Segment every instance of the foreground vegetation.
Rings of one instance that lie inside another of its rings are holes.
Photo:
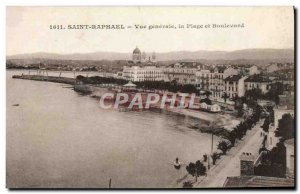
[[[137,88],[147,90],[158,90],[174,92],[191,93],[198,93],[198,92],[195,86],[190,84],[183,85],[178,83],[174,81],[173,82],[155,81],[144,81],[142,82],[134,82],[137,86]],[[127,83],[128,83],[128,81],[123,79],[110,78],[97,76],[87,77],[85,77],[80,75],[76,77],[76,80],[85,84],[112,84],[123,85]]]

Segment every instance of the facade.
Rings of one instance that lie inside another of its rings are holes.
[[[250,90],[252,89],[259,88],[262,92],[264,94],[268,92],[269,88],[268,86],[273,82],[269,79],[265,77],[263,77],[259,75],[252,75],[254,76],[250,76],[243,82],[245,82],[245,86],[246,90]]]
[[[282,117],[282,116],[286,114],[290,114],[293,118],[295,113],[294,108],[294,94],[287,93],[285,94],[280,96],[279,99],[280,99],[279,102],[278,106],[275,108],[274,109],[274,123],[270,125],[269,133],[267,139],[268,140],[267,143],[269,149],[271,149],[274,147],[275,147],[279,140],[278,137],[275,136],[275,132],[278,127],[279,121]]]
[[[165,78],[164,79],[165,81],[169,81],[170,82],[175,81],[180,84],[191,84],[195,85],[196,83],[196,79],[197,63],[193,62],[179,62],[181,63],[176,63],[169,66],[164,69]]]
[[[257,66],[255,65],[252,66],[248,68],[246,68],[248,76],[249,75],[253,75],[261,73],[260,72]]]
[[[141,52],[139,48],[137,46],[133,51],[132,56],[132,60],[133,64],[144,63],[153,62],[151,63],[156,63],[156,55],[154,51],[151,55],[147,56],[146,52]]]
[[[267,72],[270,72],[268,73],[272,72],[284,70],[294,69],[294,63],[273,63],[269,64],[266,68]]]
[[[204,69],[196,71],[196,86],[198,90],[207,91],[209,90],[209,82],[210,72],[211,74],[210,70],[206,69]]]
[[[273,63],[269,64],[266,68],[267,72],[271,73],[272,72],[279,70],[279,69],[276,63]]]
[[[216,113],[221,111],[221,107],[217,104],[211,104],[203,102],[201,102],[200,105],[200,109],[204,110],[208,112]]]
[[[245,95],[245,84],[244,82],[247,77],[247,76],[236,75],[232,75],[224,79],[224,93],[226,93],[230,99],[237,97],[241,97]]]
[[[286,149],[286,176],[289,178],[294,178],[294,167],[295,159],[294,155],[295,157],[294,150],[295,150],[294,143],[294,138],[287,140],[284,142]]]
[[[279,120],[281,119],[284,114],[291,114],[294,118],[294,110],[290,109],[286,109],[281,107],[277,108],[274,108],[274,124],[271,124],[269,129],[269,133],[267,138],[268,142],[267,140],[268,149],[271,149],[276,146],[276,145],[279,141],[279,139],[280,138],[276,137],[275,132],[278,127]]]
[[[163,68],[160,68],[153,65],[145,66],[134,66],[128,67],[130,66],[124,66],[123,69],[123,78],[134,82],[151,81],[160,81],[164,79],[164,77]]]
[[[244,154],[240,155],[240,175],[243,176],[250,176],[254,175],[254,166],[256,165],[254,165],[256,158],[256,156],[251,153],[242,153]]]
[[[225,90],[224,85],[224,79],[232,75],[238,75],[239,71],[231,67],[228,68],[221,66],[220,67],[213,68],[215,69],[210,73],[209,82],[209,89],[212,93],[212,99],[215,100],[220,100],[222,97]]]

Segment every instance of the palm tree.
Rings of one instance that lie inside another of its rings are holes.
[[[211,121],[213,122],[210,122],[209,127],[209,131],[211,132],[212,136],[211,151],[212,154],[213,152],[213,137],[215,133],[216,135],[216,133],[220,127],[219,127],[215,121]]]
[[[212,158],[212,162],[214,166],[216,164],[216,160],[220,158],[220,154],[216,152],[214,152],[211,156]]]

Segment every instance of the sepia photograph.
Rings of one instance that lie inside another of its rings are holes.
[[[295,8],[291,6],[231,7],[169,6],[124,6],[6,6],[6,185],[8,189],[218,189],[270,189],[274,188],[295,189],[296,184],[295,139],[296,128],[295,117],[295,73]]]

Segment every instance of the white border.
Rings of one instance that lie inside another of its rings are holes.
[[[1,36],[0,43],[1,41],[0,48],[2,52],[0,55],[1,64],[0,77],[0,89],[1,93],[0,98],[0,105],[1,109],[0,114],[1,136],[0,143],[1,141],[0,157],[1,155],[0,166],[0,191],[4,193],[10,192],[5,187],[5,179],[6,175],[5,170],[5,130],[5,121],[6,109],[5,111],[6,103],[6,94],[5,79],[6,75],[5,70],[5,58],[6,54],[5,43],[5,10],[6,6],[85,6],[101,5],[112,6],[119,6],[117,5],[130,6],[138,5],[145,6],[153,6],[157,5],[164,6],[179,6],[184,5],[207,6],[277,6],[289,6],[294,5],[298,10],[298,16],[299,14],[300,4],[300,0],[272,0],[274,1],[266,0],[231,0],[230,2],[222,0],[207,0],[203,1],[189,0],[146,0],[142,2],[135,0],[127,0],[126,2],[123,0],[75,0],[70,1],[66,0],[52,0],[47,2],[43,2],[39,0],[2,0],[0,3],[0,17],[1,15],[0,24],[0,32]],[[209,191],[201,190],[198,192],[211,193],[217,193],[220,191]],[[45,191],[23,191],[27,193],[30,192],[41,193]],[[56,192],[57,193],[62,193],[65,191],[51,191],[46,191],[48,193]],[[86,191],[76,191],[81,193],[85,193],[89,192],[88,190]],[[300,71],[298,66],[297,71],[297,75],[300,75]],[[297,26],[299,26],[299,20],[296,20]],[[299,91],[299,84],[297,84],[297,91]],[[297,119],[299,122],[299,114],[297,114]],[[299,56],[299,48],[296,55]],[[152,193],[157,192],[153,190],[149,192]],[[297,132],[298,136],[297,139],[299,139],[299,131]],[[256,192],[254,191],[246,191],[241,192]],[[118,191],[113,191],[112,193],[120,192]],[[184,191],[185,194],[189,191]],[[268,192],[275,192],[273,191],[265,191]],[[298,150],[298,156],[299,156],[299,148]],[[142,192],[141,190],[136,193]],[[299,157],[297,157],[299,163]],[[282,192],[287,192],[285,191],[279,191]],[[157,191],[162,192],[164,191]]]

